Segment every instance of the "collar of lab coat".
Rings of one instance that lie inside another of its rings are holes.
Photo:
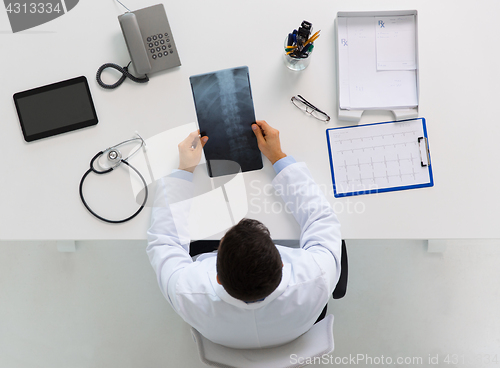
[[[216,280],[216,271],[210,271],[208,275],[216,294],[219,298],[227,303],[238,307],[244,309],[257,309],[262,307],[266,305],[271,302],[282,294],[286,289],[289,283],[291,275],[291,264],[284,264],[283,268],[282,277],[281,281],[277,288],[268,296],[262,301],[251,303],[247,303],[235,298],[228,294],[222,286]]]

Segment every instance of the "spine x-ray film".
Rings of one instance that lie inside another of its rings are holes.
[[[261,169],[263,167],[261,153],[258,147],[257,140],[250,126],[255,122],[255,116],[250,84],[248,67],[238,67],[205,74],[191,76],[190,80],[201,136],[208,136],[209,140],[204,148],[205,156],[210,177],[214,177],[235,174],[241,170],[243,172]]]

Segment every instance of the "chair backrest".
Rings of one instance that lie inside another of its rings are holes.
[[[307,364],[311,364],[314,362],[321,362],[321,357],[326,354],[330,353],[334,348],[333,329],[333,323],[334,317],[330,314],[322,320],[314,325],[310,330],[287,344],[275,347],[259,349],[235,349],[226,347],[212,342],[201,335],[196,329],[192,328],[192,335],[198,349],[200,360],[207,365],[222,368],[289,368],[302,367]]]

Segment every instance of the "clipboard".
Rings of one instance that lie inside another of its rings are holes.
[[[394,121],[328,129],[326,133],[334,193],[335,198],[350,196],[385,192],[430,187],[434,185],[428,135],[425,118],[419,118],[399,121]]]

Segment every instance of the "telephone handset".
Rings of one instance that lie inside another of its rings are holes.
[[[134,76],[128,72],[128,67],[121,67],[115,64],[105,64],[99,68],[96,78],[99,84],[104,88],[115,88],[123,82],[127,76],[137,82],[146,82],[150,79],[146,75],[182,65],[180,60],[163,4],[156,5],[123,14],[118,17],[120,24],[135,72],[140,75]],[[103,70],[109,67],[117,69],[124,74],[119,81],[112,85],[108,85],[102,82],[100,76]]]

